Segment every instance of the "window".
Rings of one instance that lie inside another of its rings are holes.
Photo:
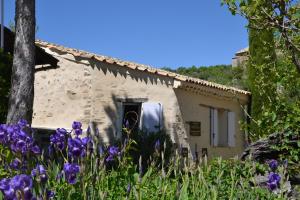
[[[121,106],[122,110],[122,115],[121,113],[122,119],[122,127],[127,127],[132,130],[135,131],[142,130],[148,133],[159,132],[163,127],[163,111],[162,104],[160,103],[144,102],[145,103],[139,102],[130,102],[126,101],[128,102],[123,102],[119,104]]]
[[[219,132],[218,137],[218,146],[228,146],[228,111],[224,109],[218,109],[218,114],[217,112],[218,118],[218,128]]]
[[[224,109],[220,109],[212,108],[210,110],[210,123],[211,141],[211,145],[213,146],[228,147],[226,146],[234,147],[235,145],[235,122],[236,124],[235,117],[235,113]]]
[[[122,127],[126,127],[130,129],[130,130],[137,131],[139,127],[140,119],[141,107],[141,103],[128,103],[124,102],[123,105],[123,116]]]
[[[189,126],[190,134],[192,136],[201,136],[201,122],[188,122]]]

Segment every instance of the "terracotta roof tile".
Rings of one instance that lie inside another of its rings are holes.
[[[120,66],[125,67],[132,69],[160,75],[170,77],[175,79],[181,81],[187,82],[217,89],[234,93],[238,93],[246,95],[250,95],[250,92],[236,88],[223,85],[215,83],[200,79],[190,77],[178,74],[160,69],[154,68],[150,66],[136,63],[132,62],[123,61],[118,59],[106,56],[93,54],[85,51],[69,48],[68,48],[58,45],[51,43],[45,42],[40,40],[36,40],[36,45],[44,48],[55,49],[64,52],[69,53],[76,57],[88,58],[89,59],[94,59],[101,62],[106,62],[112,64],[116,64]]]

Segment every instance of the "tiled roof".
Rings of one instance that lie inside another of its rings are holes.
[[[235,53],[236,55],[241,54],[248,53],[249,51],[249,47],[245,47],[247,48],[244,48]]]
[[[233,93],[237,93],[246,95],[250,95],[250,92],[236,88],[223,85],[215,83],[200,79],[190,77],[171,72],[160,69],[154,68],[150,66],[133,62],[129,62],[106,56],[100,55],[95,54],[80,50],[71,48],[69,48],[59,45],[39,40],[36,40],[36,45],[37,45],[43,48],[47,48],[51,50],[55,50],[71,54],[76,57],[78,57],[92,59],[102,62],[105,62],[111,64],[115,64],[124,67],[145,72],[173,78],[176,80],[200,85],[225,91]]]

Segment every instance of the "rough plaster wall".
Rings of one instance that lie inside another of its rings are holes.
[[[199,95],[188,92],[181,89],[174,90],[175,91],[181,111],[182,116],[185,122],[192,121],[201,121],[201,136],[190,136],[189,133],[187,134],[188,138],[187,138],[191,151],[195,153],[195,144],[197,144],[197,150],[201,156],[201,148],[208,148],[208,158],[217,156],[221,156],[225,158],[229,158],[238,155],[243,152],[244,146],[244,136],[243,131],[240,130],[240,126],[238,121],[243,118],[243,114],[239,104],[237,101],[231,101],[214,98],[207,96]],[[227,109],[236,113],[236,147],[212,147],[210,143],[210,115],[209,106],[218,108],[222,108]],[[186,128],[188,131],[188,125],[189,124],[185,123]]]
[[[78,120],[86,123],[91,119],[91,80],[90,67],[85,65],[75,63],[58,57],[60,61],[58,64],[59,68],[39,71],[35,75],[35,89],[33,121],[33,126],[38,127],[57,128],[61,127],[70,128],[73,121]]]

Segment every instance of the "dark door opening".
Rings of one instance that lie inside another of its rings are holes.
[[[140,119],[141,108],[141,104],[139,103],[124,103],[123,108],[123,121],[122,126],[126,128],[132,132],[134,132],[138,131],[139,127]]]

